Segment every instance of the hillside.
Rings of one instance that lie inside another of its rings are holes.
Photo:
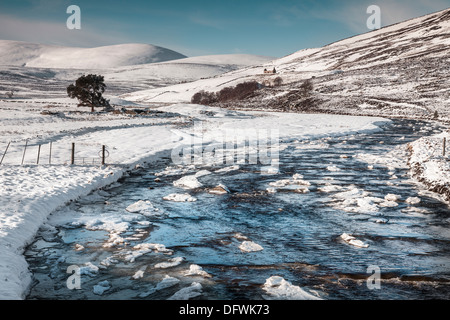
[[[302,50],[277,60],[221,75],[212,80],[202,80],[189,84],[183,84],[161,89],[141,91],[126,96],[127,99],[144,102],[156,101],[173,102],[188,102],[193,94],[201,90],[217,91],[244,81],[255,80],[267,87],[263,90],[259,90],[253,98],[239,102],[234,101],[222,106],[237,108],[270,109],[289,111],[337,113],[344,114],[376,115],[426,118],[432,117],[437,113],[441,117],[450,117],[449,110],[450,96],[448,79],[450,75],[450,8],[442,11],[393,25],[357,36],[339,41],[320,48]],[[298,96],[298,89],[305,79],[312,79],[314,87],[311,97]],[[283,81],[283,85],[273,88],[273,78],[279,75]],[[278,75],[263,75],[264,68],[272,70],[275,66]]]
[[[100,68],[110,68],[159,62],[184,58],[184,55],[168,49],[152,45],[144,44],[124,44],[98,47],[94,48],[82,48],[55,46],[46,45],[15,41],[0,40],[0,65],[42,68],[73,68],[77,69]]]
[[[274,58],[254,55],[234,54],[217,55],[182,58],[167,61],[119,66],[123,64],[137,63],[145,60],[139,60],[138,51],[132,48],[146,48],[148,45],[123,45],[123,48],[128,48],[130,53],[127,57],[125,49],[121,51],[122,57],[117,52],[116,56],[105,59],[98,49],[93,50],[99,54],[91,55],[90,60],[72,60],[73,65],[77,64],[79,68],[73,68],[69,67],[61,68],[62,62],[55,59],[51,60],[45,55],[35,58],[40,49],[45,46],[23,43],[19,45],[35,48],[21,52],[18,45],[1,45],[12,41],[0,41],[0,48],[10,48],[10,52],[4,56],[0,55],[0,61],[11,64],[1,66],[0,79],[0,98],[6,97],[5,93],[11,90],[16,90],[15,98],[29,98],[66,97],[66,87],[83,74],[92,73],[104,75],[108,87],[105,95],[112,96],[133,92],[137,90],[153,88],[160,88],[176,84],[190,82],[205,78],[213,77],[257,63],[266,63]],[[33,67],[29,65],[38,61],[42,61],[47,58],[45,65],[48,67]],[[154,55],[153,59],[162,58],[160,55]],[[95,67],[87,68],[89,64],[95,65]],[[24,67],[23,61],[28,61]],[[14,53],[12,49],[19,50]]]

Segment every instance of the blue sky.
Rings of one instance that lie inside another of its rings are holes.
[[[302,49],[321,46],[354,35],[368,32],[366,22],[370,15],[365,12],[368,6],[374,4],[381,8],[382,26],[445,9],[450,7],[450,0],[310,0],[221,0],[167,0],[163,1],[141,0],[119,1],[115,0],[0,0],[0,39],[26,41],[39,43],[86,47],[125,43],[147,43],[162,46],[190,56],[213,54],[244,53],[280,57]],[[69,16],[65,11],[70,4],[78,5],[81,10],[81,30],[67,30],[66,21]]]

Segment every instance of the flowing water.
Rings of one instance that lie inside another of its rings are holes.
[[[323,299],[450,299],[450,208],[412,180],[405,165],[407,142],[438,132],[438,125],[419,121],[395,120],[377,133],[281,143],[279,173],[263,174],[260,166],[242,164],[234,170],[215,172],[219,167],[188,167],[184,173],[154,175],[173,165],[169,157],[163,158],[147,167],[141,167],[110,187],[72,203],[51,215],[25,253],[35,280],[27,299],[167,299],[183,288],[196,299],[259,299],[269,297],[263,286],[268,278],[277,275]],[[212,173],[198,177],[203,187],[191,190],[184,190],[173,185],[174,180],[206,169]],[[158,211],[147,214],[129,212],[124,209],[140,200],[149,200]],[[81,267],[80,290],[68,290],[67,281],[72,274],[66,270],[72,265]],[[196,202],[174,202],[161,199],[171,193],[187,193],[196,198]],[[381,280],[379,289],[368,286],[367,279],[373,275],[370,267],[379,268]],[[247,253],[239,248],[243,241],[251,241],[261,246],[262,250]],[[344,233],[350,234],[369,247],[358,247],[345,242],[340,236]],[[231,191],[226,194],[212,194],[206,191],[221,183]],[[207,274],[187,274],[191,265],[199,265]],[[161,244],[147,251],[142,244]]]

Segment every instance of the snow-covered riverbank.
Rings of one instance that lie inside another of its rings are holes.
[[[190,144],[193,135],[200,135],[204,144],[224,140],[224,131],[232,129],[277,130],[281,139],[312,139],[320,137],[344,135],[363,131],[367,132],[379,130],[378,124],[389,120],[379,118],[321,115],[250,112],[240,112],[189,105],[175,105],[161,108],[157,110],[181,114],[176,118],[160,118],[156,121],[138,117],[123,120],[120,125],[112,118],[93,123],[92,119],[68,118],[60,117],[50,120],[41,114],[42,106],[30,102],[27,107],[33,107],[26,116],[20,107],[4,103],[0,105],[2,116],[2,137],[7,137],[0,141],[3,151],[9,140],[20,141],[31,138],[39,143],[39,136],[69,144],[75,134],[77,143],[89,143],[94,142],[108,146],[115,165],[100,166],[70,166],[62,164],[20,166],[20,161],[13,163],[4,162],[0,169],[0,299],[23,299],[32,279],[22,252],[50,213],[70,201],[86,195],[93,191],[115,182],[127,171],[144,162],[151,162],[161,151],[170,151],[182,144]],[[193,120],[202,121],[202,132],[195,132],[195,126],[178,126],[181,120],[187,123]],[[8,152],[7,157],[20,155],[20,148]],[[54,124],[60,126],[60,130],[50,130]]]
[[[449,156],[450,150],[450,132],[449,131],[429,137],[424,137],[410,144],[409,143],[410,158],[409,163],[412,176],[425,185],[428,189],[441,195],[448,203],[450,200],[450,160]],[[446,140],[445,149],[445,154],[444,151],[444,139]]]

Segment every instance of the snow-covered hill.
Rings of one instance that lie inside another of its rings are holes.
[[[231,71],[240,69],[252,65],[265,63],[275,58],[271,57],[243,54],[225,54],[223,55],[218,55],[200,56],[143,65],[110,69],[105,72],[105,80],[114,82],[121,81],[124,85],[131,80],[135,83],[138,82],[149,87],[162,87],[166,84],[181,83],[191,82],[196,80],[214,77]]]
[[[450,66],[450,8],[442,11],[413,19],[330,44],[321,48],[305,49],[276,60],[224,74],[213,79],[204,80],[164,88],[142,91],[126,95],[126,99],[144,102],[156,101],[173,102],[188,102],[193,94],[201,90],[214,91],[245,81],[252,80],[271,85],[274,77],[279,76],[283,79],[283,86],[261,90],[260,95],[252,100],[233,104],[234,107],[266,108],[290,111],[324,112],[371,115],[408,116],[429,117],[435,114],[449,116],[450,92],[449,88]],[[290,93],[298,89],[305,79],[312,79],[314,86],[313,96],[315,104],[297,104],[291,99],[283,99]],[[275,66],[278,75],[268,75],[263,73],[264,68],[272,70]]]
[[[49,47],[19,42],[0,40],[0,64],[10,64],[1,66],[0,81],[0,98],[6,97],[6,92],[15,91],[14,98],[32,98],[63,97],[67,96],[66,90],[67,86],[83,74],[93,73],[103,75],[108,88],[105,95],[109,97],[144,89],[159,88],[181,83],[191,82],[196,80],[213,77],[257,63],[262,64],[275,58],[254,55],[236,54],[217,55],[182,58],[175,53],[172,60],[167,61],[138,64],[152,59],[156,61],[171,57],[171,50],[163,49],[152,57],[148,56],[151,52],[151,46],[143,45],[126,45],[87,49],[91,54],[89,60],[76,58],[62,60],[54,53],[38,53]],[[116,48],[122,48],[113,56],[109,56],[100,52],[104,50],[109,51]],[[75,51],[71,54],[80,54],[84,49],[80,51]],[[139,56],[140,51],[144,51],[144,55]],[[34,67],[41,64],[47,67]],[[32,48],[20,50],[21,47]],[[69,48],[58,48],[63,51]],[[65,67],[61,68],[66,61]]]
[[[159,62],[185,58],[185,56],[169,49],[147,44],[124,44],[98,47],[94,48],[82,48],[54,46],[7,40],[0,40],[0,65],[19,66],[45,68],[74,68],[78,69],[99,68],[110,68]]]

